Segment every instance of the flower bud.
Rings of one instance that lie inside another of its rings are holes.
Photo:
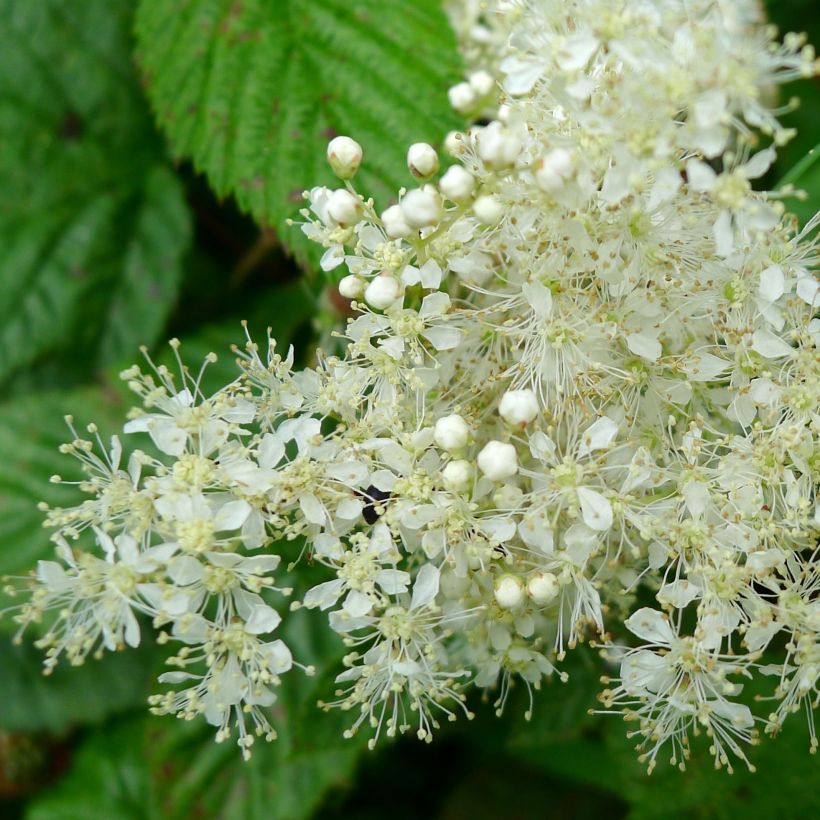
[[[466,143],[464,133],[459,131],[449,131],[444,140],[444,150],[449,156],[456,157],[460,156],[466,151]]]
[[[575,167],[571,154],[563,148],[557,148],[548,152],[537,164],[535,172],[535,180],[539,187],[546,192],[554,192],[560,190],[570,179],[574,173]]]
[[[439,183],[439,188],[444,195],[455,202],[462,202],[469,199],[472,195],[475,188],[475,177],[461,165],[452,165],[445,173],[442,177]]]
[[[440,195],[433,185],[427,185],[422,188],[411,190],[402,198],[401,207],[406,222],[413,230],[436,225],[442,218],[442,204]]]
[[[394,239],[406,237],[412,233],[412,229],[407,223],[401,206],[397,205],[392,205],[385,210],[381,215],[381,219],[386,233],[389,238]]]
[[[437,445],[448,452],[457,451],[465,447],[468,441],[470,430],[464,419],[460,415],[452,414],[437,420],[434,430],[434,440]]]
[[[358,276],[352,275],[347,275],[339,282],[338,287],[339,293],[344,297],[348,299],[355,299],[360,297],[364,290],[364,282]]]
[[[495,87],[495,80],[491,74],[483,70],[470,73],[468,80],[471,88],[479,98],[486,97]]]
[[[469,461],[461,459],[451,461],[442,469],[442,477],[445,487],[453,492],[462,492],[468,489],[473,477],[473,471],[472,466]]]
[[[333,172],[341,179],[346,180],[351,179],[356,173],[361,163],[363,155],[362,147],[359,143],[347,136],[340,136],[331,140],[327,147],[327,159]]]
[[[502,123],[495,121],[477,132],[475,138],[477,154],[482,160],[487,168],[494,169],[502,169],[512,166],[520,155],[522,148],[522,143],[520,138],[508,130]]]
[[[479,221],[488,226],[494,226],[500,222],[504,214],[505,209],[503,205],[495,196],[489,195],[484,195],[477,198],[473,204],[473,210]]]
[[[496,581],[494,589],[494,596],[499,606],[505,609],[512,609],[517,607],[524,601],[524,591],[522,583],[517,577],[510,575],[506,575],[501,577]]]
[[[477,459],[478,467],[487,478],[496,481],[504,480],[516,474],[518,470],[517,454],[515,447],[511,444],[494,440],[486,444],[479,454]]]
[[[330,218],[340,226],[346,226],[355,225],[360,219],[362,211],[361,201],[357,196],[344,189],[337,189],[330,194],[327,204],[327,211]]]
[[[476,105],[477,101],[476,93],[468,82],[462,82],[448,89],[448,98],[451,105],[455,111],[462,114],[466,114]]]
[[[540,411],[540,407],[535,393],[529,389],[522,389],[518,390],[508,390],[502,397],[499,407],[499,414],[510,425],[523,427],[536,418]]]
[[[527,585],[527,593],[534,602],[539,605],[546,605],[556,598],[559,592],[559,585],[555,575],[548,572],[542,572],[534,575],[529,581]]]
[[[426,143],[415,143],[408,148],[407,161],[408,167],[411,173],[418,179],[427,179],[438,171],[439,167],[439,158],[434,148],[430,145]]]
[[[392,305],[402,294],[402,288],[400,282],[394,277],[388,274],[378,274],[369,284],[364,293],[364,297],[367,304],[376,309],[383,310]]]

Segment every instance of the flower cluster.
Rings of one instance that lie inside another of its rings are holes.
[[[408,166],[417,183],[382,213],[352,185],[363,150],[348,136],[331,140],[327,158],[343,185],[309,190],[301,230],[324,248],[322,269],[343,272],[337,287],[353,309],[338,356],[318,353],[316,367],[293,371],[293,356],[246,342],[237,380],[210,397],[180,363],[181,383],[164,366],[124,374],[144,404],[124,430],[149,435],[156,454],[137,451],[123,467],[117,438],[102,458],[80,437],[65,448],[85,461],[90,500],[73,509],[49,510],[61,562],[40,562],[32,596],[17,613],[23,626],[55,612],[41,639],[49,667],[63,654],[77,664],[90,653],[139,643],[139,612],[180,647],[161,681],[175,687],[152,700],[154,710],[187,718],[202,713],[225,738],[235,726],[246,752],[255,734],[273,736],[266,714],[280,676],[296,664],[275,631],[279,552],[288,540],[302,545],[318,580],[291,608],[321,609],[348,649],[331,707],[353,711],[350,734],[367,725],[374,739],[410,730],[427,741],[441,721],[468,715],[467,688],[495,689],[499,713],[513,684],[536,690],[579,642],[596,640],[620,670],[600,697],[606,709],[627,717],[650,769],[663,747],[683,766],[691,734],[708,734],[716,764],[730,767],[762,729],[775,733],[789,713],[805,708],[810,721],[820,693],[820,602],[818,598],[820,330],[815,219],[800,232],[780,200],[794,191],[755,191],[790,133],[773,107],[773,85],[818,72],[814,53],[796,34],[777,44],[750,3],[711,0],[502,0],[492,6],[464,2],[454,9],[471,63],[470,75],[449,94],[456,109],[489,119],[445,140],[454,163],[441,173],[439,153],[424,143],[409,147]],[[771,708],[758,717],[738,698],[744,677],[772,675]],[[644,642],[633,649],[612,642],[628,635]]]

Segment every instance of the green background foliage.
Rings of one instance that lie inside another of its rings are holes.
[[[459,123],[446,104],[446,88],[460,78],[460,58],[437,0],[0,0],[0,574],[21,575],[52,550],[36,502],[72,503],[74,488],[47,482],[52,473],[76,479],[71,460],[56,453],[67,432],[62,415],[71,411],[80,426],[94,419],[105,436],[118,430],[129,403],[116,375],[144,343],[158,358],[168,355],[161,341],[178,335],[186,358],[196,363],[211,349],[222,355],[207,377],[215,387],[233,376],[230,344],[241,339],[241,318],[261,337],[269,325],[282,344],[293,342],[304,358],[317,334],[340,319],[302,234],[285,223],[299,213],[301,189],[331,181],[323,155],[328,137],[348,132],[365,145],[362,185],[383,207],[410,178],[403,161],[408,143],[424,140],[437,144]],[[296,655],[319,668],[316,678],[288,675],[272,711],[281,737],[244,764],[232,744],[214,745],[207,726],[146,716],[145,699],[162,661],[162,650],[152,644],[43,679],[37,649],[12,644],[13,623],[0,619],[0,816],[40,820],[247,819],[506,818],[820,817],[820,785],[803,723],[796,717],[781,737],[751,752],[759,772],[715,773],[702,748],[684,774],[660,765],[649,779],[638,764],[620,719],[587,714],[598,689],[599,659],[577,652],[569,664],[570,684],[550,684],[537,696],[534,720],[525,723],[522,691],[515,692],[501,721],[488,704],[474,703],[476,721],[448,726],[430,747],[407,739],[368,753],[362,739],[342,740],[348,715],[320,713],[314,702],[331,694],[333,669],[342,649],[320,620],[301,612],[283,625]],[[820,204],[820,164],[804,160],[818,138],[820,88],[806,80],[785,90],[804,99],[789,121],[802,130],[765,181],[773,187],[796,167],[804,168],[796,182],[809,196],[790,205],[804,222]],[[784,31],[809,29],[810,40],[820,44],[820,28],[811,0],[771,1],[770,14]]]

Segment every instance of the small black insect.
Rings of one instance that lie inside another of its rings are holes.
[[[373,525],[379,518],[382,512],[377,508],[383,508],[385,502],[392,496],[389,492],[380,490],[376,487],[372,485],[359,494],[364,498],[366,502],[362,512],[363,518],[367,523]]]

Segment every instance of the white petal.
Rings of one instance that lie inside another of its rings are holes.
[[[689,187],[697,191],[709,191],[713,186],[717,176],[714,170],[708,164],[696,159],[690,159],[687,164],[686,170]]]
[[[669,604],[677,608],[683,608],[701,595],[701,590],[699,586],[685,579],[682,579],[663,585],[656,596],[659,602],[663,604]]]
[[[435,566],[429,563],[423,565],[418,572],[413,588],[412,598],[410,606],[411,610],[419,608],[433,601],[438,593],[440,580],[440,570]]]
[[[437,292],[426,295],[422,301],[418,316],[424,319],[441,316],[447,313],[450,307],[451,301],[449,295],[443,292]]]
[[[368,614],[373,609],[373,602],[368,596],[355,590],[351,590],[348,594],[343,606],[345,613],[352,618],[359,618]]]
[[[216,531],[221,531],[236,530],[240,528],[251,512],[252,508],[248,503],[242,500],[236,500],[224,504],[216,513],[214,517],[214,527]]]
[[[299,497],[299,505],[307,521],[313,524],[323,525],[326,520],[326,514],[322,505],[315,495],[308,493],[302,493]]]
[[[581,508],[584,523],[592,529],[600,531],[607,531],[613,524],[613,514],[610,502],[598,492],[585,487],[578,487],[577,493]]]
[[[636,611],[625,621],[625,625],[632,633],[641,638],[656,644],[670,645],[675,637],[667,618],[659,611],[646,607]]]
[[[404,571],[393,569],[384,569],[377,572],[374,577],[375,582],[382,588],[385,593],[392,595],[402,593],[407,591],[410,581],[410,574]]]
[[[761,298],[769,302],[775,302],[782,296],[785,290],[785,278],[782,269],[776,264],[765,269],[760,275],[760,279],[758,291]]]
[[[655,361],[662,355],[662,347],[657,338],[645,333],[632,333],[627,336],[627,344],[630,351],[650,361]]]
[[[748,179],[756,179],[766,173],[776,158],[776,152],[773,146],[760,151],[751,158],[742,168],[743,175]]]
[[[551,291],[539,282],[523,283],[521,290],[536,314],[543,319],[549,319],[551,314],[553,301]]]
[[[603,416],[596,421],[586,429],[582,435],[581,441],[578,450],[578,456],[581,457],[590,453],[590,452],[608,447],[618,433],[618,426],[610,417]]]
[[[303,601],[303,605],[308,608],[313,608],[318,607],[323,610],[327,609],[336,603],[344,587],[344,581],[340,579],[335,579],[317,585],[311,588],[305,595]]]
[[[698,481],[690,481],[683,487],[682,494],[684,498],[686,506],[693,518],[699,518],[707,508],[711,500],[709,490],[707,485]]]
[[[726,371],[730,364],[728,361],[708,353],[693,353],[688,356],[683,364],[683,370],[691,381],[712,381],[720,374]]]
[[[281,621],[281,617],[278,612],[271,607],[263,604],[254,606],[248,619],[245,624],[245,632],[256,635],[273,631],[278,626]]]
[[[796,293],[798,297],[810,305],[815,305],[818,297],[818,290],[820,290],[820,283],[814,278],[806,276],[798,279],[796,286]]]
[[[436,326],[428,329],[422,334],[433,346],[437,350],[441,351],[454,349],[458,345],[461,338],[461,331],[457,328],[442,326]]]
[[[787,342],[766,328],[762,328],[755,331],[752,338],[752,349],[757,352],[765,358],[774,359],[792,355],[793,349]]]
[[[264,647],[270,669],[275,674],[281,674],[288,671],[292,668],[292,655],[286,644],[281,640],[276,640],[265,645]]]

